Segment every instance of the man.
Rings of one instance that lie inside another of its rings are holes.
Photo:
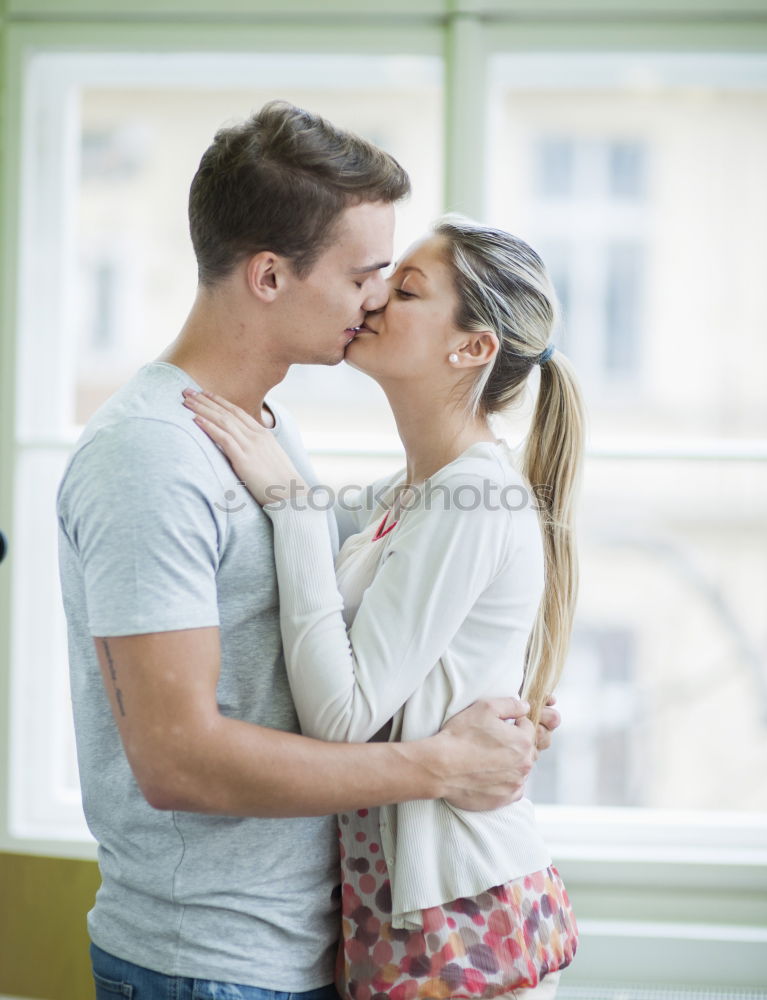
[[[240,488],[226,460],[181,405],[181,390],[189,385],[222,394],[271,427],[301,472],[311,481],[307,458],[286,413],[264,404],[265,395],[295,363],[337,364],[365,313],[383,306],[387,294],[381,271],[391,262],[394,204],[410,190],[403,168],[381,150],[299,109],[274,101],[241,126],[220,131],[201,161],[190,192],[190,226],[200,274],[197,298],[177,339],[156,362],[146,366],[91,419],[68,466],[59,492],[60,564],[69,632],[72,690],[84,808],[97,841],[103,883],[88,919],[98,997],[131,985],[147,997],[184,995],[195,981],[195,996],[211,996],[235,983],[244,997],[260,996],[260,989],[329,997],[337,930],[335,812],[412,799],[444,797],[465,808],[490,808],[519,797],[534,755],[535,734],[529,721],[506,727],[498,717],[520,717],[525,709],[512,699],[473,707],[452,720],[442,733],[416,744],[329,745],[300,736],[282,659],[271,528],[260,507]]]

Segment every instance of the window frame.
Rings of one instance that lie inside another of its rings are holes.
[[[33,799],[13,764],[14,747],[20,746],[19,733],[40,728],[39,739],[29,736],[25,742],[43,774],[56,770],[54,757],[44,749],[45,728],[29,707],[36,701],[42,714],[56,714],[50,700],[55,693],[60,701],[68,699],[56,667],[66,647],[65,637],[36,627],[38,605],[52,606],[51,583],[57,592],[58,582],[47,578],[43,590],[31,595],[32,579],[43,581],[45,567],[37,564],[34,546],[38,535],[20,498],[33,492],[27,467],[42,455],[35,472],[57,480],[81,429],[68,422],[71,390],[74,379],[76,341],[68,290],[76,285],[75,227],[66,194],[75,187],[74,171],[77,160],[71,145],[78,133],[77,94],[81,87],[131,84],[140,77],[142,87],[162,80],[164,68],[155,60],[137,69],[147,50],[137,43],[116,48],[105,42],[86,47],[87,60],[77,63],[83,52],[63,41],[57,33],[57,45],[46,42],[20,47],[18,63],[21,112],[15,147],[19,150],[19,208],[15,219],[19,269],[13,315],[6,329],[19,331],[13,345],[18,353],[9,423],[13,436],[7,445],[16,474],[17,519],[8,518],[20,550],[32,555],[32,567],[9,561],[12,596],[2,613],[9,617],[9,663],[44,662],[53,664],[54,686],[37,693],[34,679],[21,671],[12,674],[0,709],[7,704],[9,741],[3,749],[5,789],[0,847],[74,856],[92,856],[92,847],[69,818],[64,794],[60,812],[50,791],[50,823],[60,831],[56,840],[40,839],[31,828],[16,832],[12,827],[14,814],[36,817]],[[321,46],[314,32],[303,47],[289,44],[290,33],[279,27],[273,31],[254,31],[249,45],[239,32],[234,46],[215,45],[205,32],[206,45],[179,45],[175,33],[164,42],[153,34],[156,51],[176,60],[171,77],[181,86],[197,87],[199,64],[208,55],[250,53],[260,49],[265,56],[305,48],[313,54],[347,55],[360,59],[355,32],[339,44],[336,32],[329,28]],[[405,53],[394,30],[378,35],[366,56],[395,54],[399,61],[412,55],[433,62],[439,59],[433,39],[411,40]],[[248,67],[233,57],[226,82],[217,76],[216,86],[239,86]],[[56,521],[37,511],[46,550],[54,546],[48,530]],[[48,359],[33,387],[29,382],[35,354]],[[40,296],[34,282],[39,272],[52,275],[47,295]],[[33,197],[36,191],[53,192],[48,198]],[[428,83],[430,64],[419,70]],[[19,29],[20,36],[37,33]]]

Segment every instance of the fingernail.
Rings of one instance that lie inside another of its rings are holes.
[[[198,394],[197,390],[196,390],[189,388],[184,388],[186,389],[182,390],[182,395],[196,395]]]

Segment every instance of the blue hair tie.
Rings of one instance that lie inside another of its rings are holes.
[[[538,357],[535,363],[542,365],[548,362],[554,352],[555,348],[554,344],[550,344]]]

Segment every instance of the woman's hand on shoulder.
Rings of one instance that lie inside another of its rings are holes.
[[[223,451],[241,481],[257,501],[262,505],[284,499],[309,489],[288,456],[270,431],[240,407],[214,394],[186,389],[183,393],[185,406],[195,414],[195,422]]]

